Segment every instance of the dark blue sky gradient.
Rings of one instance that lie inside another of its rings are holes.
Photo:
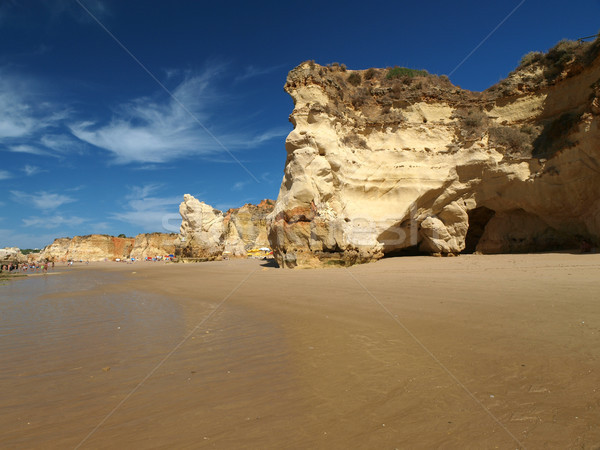
[[[56,237],[95,233],[134,235],[145,231],[163,231],[162,218],[168,213],[176,216],[183,193],[190,193],[221,210],[277,196],[285,160],[284,139],[292,128],[287,119],[294,105],[282,88],[288,71],[308,58],[322,64],[339,62],[356,69],[399,65],[447,75],[521,2],[393,2],[373,1],[237,2],[80,0],[244,165],[258,182],[243,169],[191,118],[182,111],[144,70],[73,0],[0,2],[0,190],[0,246],[42,247]],[[452,82],[466,89],[483,90],[505,77],[517,64],[522,55],[532,50],[546,51],[562,38],[574,39],[599,32],[600,1],[547,2],[528,0],[451,76]]]

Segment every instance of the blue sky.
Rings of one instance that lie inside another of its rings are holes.
[[[277,196],[285,162],[284,138],[293,129],[287,120],[294,104],[282,88],[288,71],[304,60],[312,59],[321,64],[339,62],[355,69],[400,65],[450,75],[452,82],[466,89],[483,90],[506,76],[528,50],[547,50],[562,38],[574,39],[599,32],[600,0],[561,2],[531,0],[499,2],[385,2],[381,1],[229,2],[130,0],[2,0],[0,8],[0,246],[43,247],[57,237],[96,233],[133,235],[144,232],[177,230],[178,205],[186,192],[222,210]]]

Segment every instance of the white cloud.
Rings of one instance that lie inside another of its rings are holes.
[[[36,166],[29,165],[25,165],[22,170],[28,176],[32,176],[37,174],[41,172],[43,172],[43,170]]]
[[[164,231],[172,231],[179,228],[181,220],[178,214],[178,206],[183,200],[182,196],[164,197],[152,196],[160,190],[161,185],[146,185],[144,186],[137,186],[130,188],[130,192],[125,198],[125,211],[112,214],[111,218],[134,225],[145,231],[153,232]],[[168,222],[168,230],[163,226]]]
[[[9,172],[4,170],[0,170],[0,180],[8,179],[12,177],[12,174]]]
[[[54,150],[55,152],[63,154],[77,152],[81,153],[84,149],[84,144],[70,135],[62,134],[44,134],[40,139],[40,143],[45,147]]]
[[[36,81],[23,74],[15,74],[8,71],[4,68],[0,68],[0,150],[44,156],[51,155],[39,141],[40,135],[56,129],[67,118],[70,113],[68,109],[56,105],[49,101],[47,91]]]
[[[205,106],[200,104],[198,99],[207,91],[210,74],[204,76],[189,78],[179,85],[174,91],[174,96],[192,112],[193,117],[176,101],[172,99],[162,103],[146,98],[140,98],[120,107],[116,115],[109,124],[99,127],[87,122],[70,125],[71,132],[81,140],[109,151],[115,155],[117,163],[143,162],[148,163],[159,163],[190,154],[205,154],[215,151],[216,144],[201,128],[195,118],[201,122],[206,119]]]
[[[10,88],[5,80],[0,83],[0,139],[19,137],[29,134],[35,129],[36,120],[32,116],[31,108],[23,100],[19,94],[10,91]]]
[[[77,201],[74,198],[60,194],[45,192],[30,194],[20,191],[10,191],[14,200],[24,204],[31,204],[39,209],[46,210],[56,209],[62,205]]]
[[[83,141],[113,153],[116,163],[125,164],[134,162],[145,163],[162,163],[175,159],[192,155],[209,155],[223,152],[223,147],[202,127],[209,117],[209,112],[219,100],[215,94],[211,83],[221,70],[218,66],[197,76],[188,76],[173,92],[174,97],[161,102],[150,98],[139,98],[118,108],[109,124],[103,125],[87,122],[73,123],[69,127],[74,135]],[[277,130],[256,136],[229,133],[217,137],[227,149],[247,148],[273,138],[287,134],[287,130]]]
[[[10,139],[19,138],[30,136],[44,129],[57,124],[67,116],[68,112],[57,109],[56,106],[44,100],[46,95],[37,82],[21,74],[15,75],[0,67],[0,142]]]
[[[48,153],[36,147],[29,145],[19,144],[21,145],[13,145],[6,147],[7,150],[11,152],[18,153],[24,153],[42,156],[44,155],[48,155]]]
[[[29,227],[54,228],[61,226],[76,226],[81,224],[87,221],[86,219],[79,217],[75,216],[69,217],[64,217],[60,215],[54,215],[56,216],[46,217],[33,216],[29,218],[23,219],[24,226]]]

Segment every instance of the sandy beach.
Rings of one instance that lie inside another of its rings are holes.
[[[97,263],[57,269],[59,275],[15,280],[0,288],[0,340],[2,401],[0,405],[0,448],[447,448],[597,448],[600,444],[600,255],[556,254],[393,258],[348,269],[278,270],[267,261],[239,260],[183,265],[155,263]]]

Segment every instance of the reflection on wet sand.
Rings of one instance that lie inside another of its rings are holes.
[[[600,440],[600,394],[597,390],[599,313],[596,302],[600,292],[597,280],[599,255],[510,255],[487,257],[473,255],[453,259],[413,258],[394,259],[349,269],[286,271],[264,266],[259,261],[228,261],[193,265],[99,264],[76,268],[59,276],[30,278],[0,287],[0,386],[0,447],[5,448],[187,448],[429,448],[433,447],[516,448],[519,442],[530,448],[588,446]]]

